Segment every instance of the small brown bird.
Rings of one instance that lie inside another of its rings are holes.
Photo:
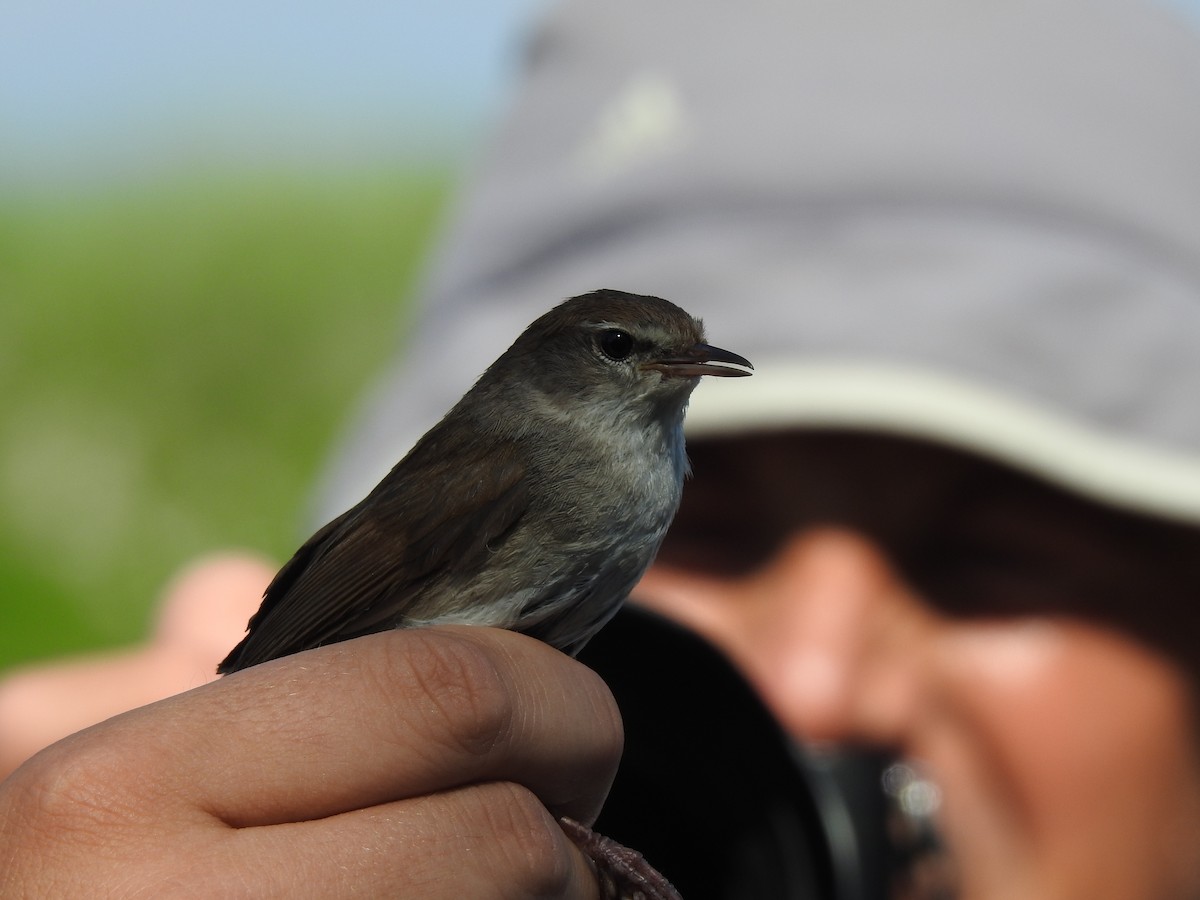
[[[601,290],[569,299],[536,320],[363,500],[314,534],[273,579],[245,637],[217,669],[224,674],[299,651],[387,629],[437,623],[470,623],[503,627],[531,634],[572,655],[614,614],[653,559],[677,508],[687,467],[682,426],[688,398],[702,375],[745,376],[753,366],[741,356],[705,343],[701,322],[663,298]]]

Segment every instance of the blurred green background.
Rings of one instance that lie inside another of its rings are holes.
[[[513,86],[529,31],[545,0],[454,0],[448,4],[334,3],[289,4],[279,0],[211,0],[202,4],[10,0],[0,37],[0,670],[21,662],[136,642],[148,631],[158,594],[179,567],[208,552],[242,548],[282,560],[306,537],[314,481],[370,381],[402,343],[414,289],[452,183],[478,153]]]
[[[325,170],[317,177],[248,171],[166,176],[65,190],[7,191],[0,202],[0,591],[0,669],[24,660],[130,642],[143,634],[157,593],[178,566],[207,551],[240,546],[284,558],[302,536],[304,507],[329,445],[371,378],[400,341],[408,298],[452,179],[450,168],[415,164],[393,168]]]

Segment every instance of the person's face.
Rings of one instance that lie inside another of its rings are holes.
[[[748,678],[785,728],[799,740],[874,745],[926,763],[943,795],[939,819],[956,863],[962,896],[969,898],[1178,898],[1200,896],[1200,767],[1193,725],[1193,681],[1171,652],[1196,615],[1182,612],[1166,630],[1138,621],[1194,606],[1194,560],[1186,582],[1162,575],[1186,549],[1181,531],[1147,536],[1130,527],[1107,528],[1098,509],[942,451],[861,437],[751,442],[725,462],[744,464],[753,475],[734,476],[696,452],[696,487],[707,478],[740,482],[699,492],[698,506],[681,511],[680,533],[639,587],[638,601],[683,622],[721,647]],[[712,517],[723,502],[732,525],[713,530]],[[789,490],[790,481],[825,479],[820,487]]]

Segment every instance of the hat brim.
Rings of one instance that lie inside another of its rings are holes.
[[[694,439],[797,428],[833,428],[860,429],[933,440],[1011,464],[1100,501],[1141,512],[1200,523],[1200,456],[1102,431],[1050,408],[937,370],[848,360],[801,362],[791,359],[755,359],[755,376],[732,383],[709,379],[695,392],[687,418],[687,435]]]

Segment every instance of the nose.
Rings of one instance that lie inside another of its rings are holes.
[[[816,528],[793,534],[762,568],[736,581],[655,568],[638,591],[644,602],[692,627],[722,648],[749,679],[779,722],[796,738],[813,741],[858,742],[887,746],[898,743],[921,699],[923,661],[936,625],[933,614],[910,592],[881,551],[863,536],[839,528]]]

